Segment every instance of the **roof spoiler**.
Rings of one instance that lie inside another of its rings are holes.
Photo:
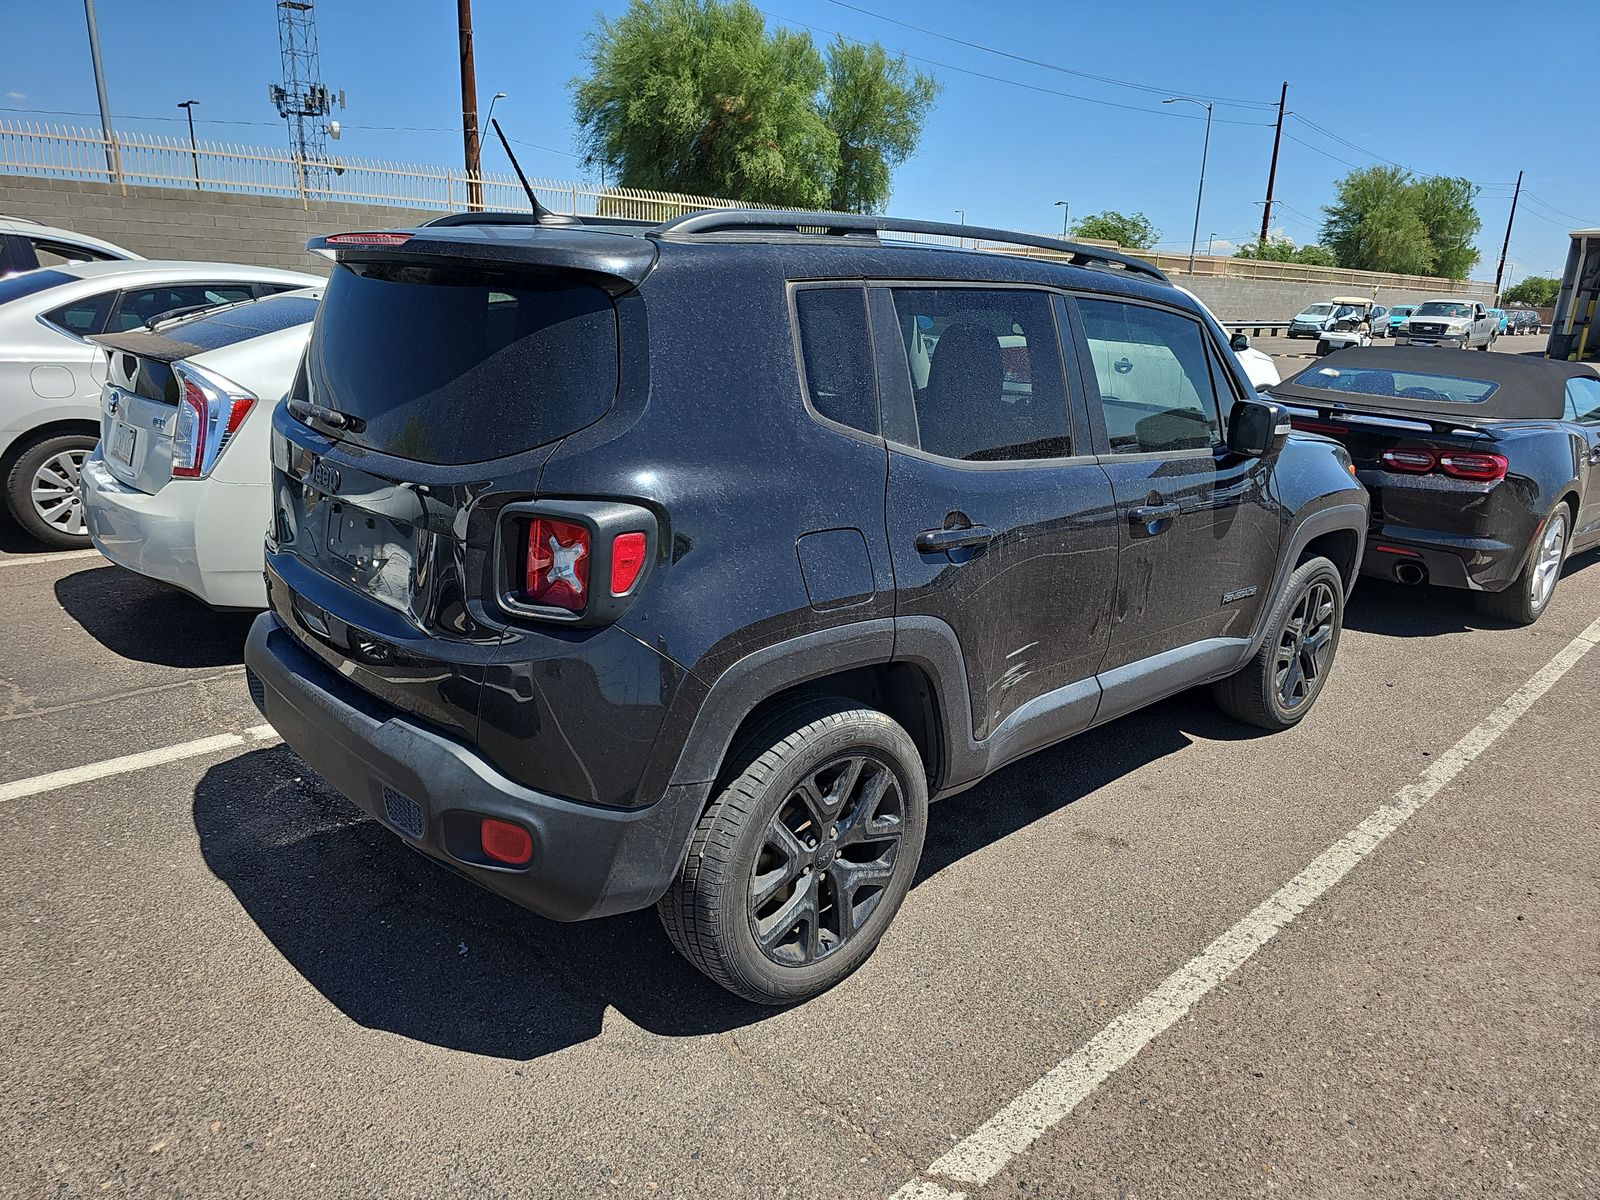
[[[799,236],[866,237],[889,232],[979,239],[998,243],[1056,251],[1068,255],[1071,265],[1101,269],[1119,269],[1170,286],[1171,280],[1157,267],[1140,259],[1098,247],[1045,236],[977,226],[915,220],[872,215],[793,210],[733,209],[701,211],[658,225],[650,235],[669,240],[693,239],[713,235],[778,233]]]

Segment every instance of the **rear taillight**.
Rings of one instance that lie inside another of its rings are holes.
[[[573,613],[582,613],[587,606],[592,546],[592,537],[588,527],[582,524],[544,517],[536,517],[528,523],[523,599],[533,606],[558,608]]]
[[[1489,453],[1448,451],[1442,452],[1419,448],[1404,448],[1385,451],[1380,456],[1382,463],[1392,470],[1405,473],[1422,474],[1438,471],[1451,477],[1478,482],[1493,482],[1504,478],[1508,469],[1508,459],[1502,455]]]
[[[1408,473],[1427,473],[1437,465],[1437,457],[1432,451],[1420,449],[1385,450],[1380,457],[1382,462],[1390,469]]]
[[[226,380],[188,364],[180,363],[172,367],[181,387],[172,448],[173,459],[172,474],[175,478],[202,478],[208,476],[256,403],[256,397]]]
[[[531,861],[533,853],[533,841],[530,833],[520,825],[492,818],[481,819],[480,832],[480,844],[484,854],[495,862],[512,866],[523,866]]]
[[[1441,455],[1439,459],[1439,469],[1447,475],[1472,481],[1491,482],[1504,478],[1508,469],[1508,458],[1497,454],[1449,452]]]
[[[616,620],[637,597],[657,547],[657,519],[648,509],[624,502],[550,499],[509,504],[501,511],[496,588],[499,605],[514,616],[597,626]]]

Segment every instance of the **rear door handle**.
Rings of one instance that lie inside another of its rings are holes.
[[[989,527],[978,525],[955,528],[924,529],[915,536],[915,545],[919,551],[932,553],[949,551],[953,549],[986,545],[997,536],[996,531]]]
[[[1181,507],[1178,502],[1170,502],[1165,504],[1136,506],[1127,510],[1134,537],[1153,537],[1165,532],[1170,527],[1172,519],[1180,513]]]

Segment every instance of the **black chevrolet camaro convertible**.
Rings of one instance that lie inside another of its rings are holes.
[[[1469,589],[1482,612],[1519,624],[1531,624],[1547,607],[1568,554],[1600,545],[1600,376],[1593,366],[1508,354],[1473,355],[1431,348],[1351,348],[1326,357],[1270,390],[1299,428],[1332,437],[1347,447],[1372,498],[1371,523],[1361,573],[1400,581]]]

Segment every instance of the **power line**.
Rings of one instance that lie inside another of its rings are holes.
[[[1021,55],[947,34],[892,17],[840,0],[827,0],[830,4],[944,41],[1021,63],[1077,77],[1152,94],[1167,96],[1182,93],[1200,99],[1207,99],[1219,105],[1234,107],[1268,109],[1276,106],[1271,102],[1236,99],[1213,96],[1180,88],[1161,87],[1100,75]]]
[[[1556,214],[1565,217],[1581,226],[1592,224],[1588,219],[1579,217],[1571,213],[1559,208],[1540,197],[1528,191],[1522,193],[1524,198],[1534,202]]]
[[[1071,93],[971,69],[909,53],[900,49],[884,48],[889,52],[906,59],[936,68],[1028,90],[1034,92],[1123,110],[1178,119],[1204,121],[1205,117],[1163,108],[1153,109],[1090,96]],[[864,46],[868,44],[829,29],[786,17],[758,8],[766,16],[781,25],[797,27],[813,32],[839,38],[852,45]],[[1215,118],[1216,123],[1268,128],[1273,123],[1237,120],[1228,118]]]

